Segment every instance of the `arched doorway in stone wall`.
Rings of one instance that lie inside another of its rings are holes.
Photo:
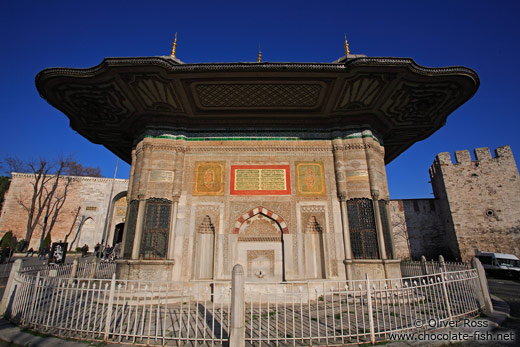
[[[286,280],[286,254],[284,236],[288,231],[287,226],[283,219],[276,214],[262,207],[258,207],[241,216],[235,225],[233,233],[238,234],[236,262],[242,264],[244,268],[247,281],[260,282],[277,282]]]
[[[109,220],[108,230],[108,234],[105,239],[106,241],[106,245],[115,246],[118,242],[122,242],[122,236],[126,215],[127,208],[128,204],[127,197],[127,192],[123,191],[115,195],[113,199],[112,199],[110,211],[111,211],[111,217]]]
[[[115,226],[114,230],[114,234],[112,242],[112,245],[116,245],[118,243],[122,242],[122,239],[124,227],[125,223],[123,222],[116,225]]]

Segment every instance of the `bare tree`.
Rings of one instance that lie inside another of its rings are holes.
[[[62,176],[61,179],[64,183],[64,187],[62,189],[58,194],[54,194],[55,199],[51,200],[47,203],[41,235],[40,242],[40,248],[45,238],[46,234],[50,234],[55,224],[59,214],[66,200],[68,190],[73,180],[73,177],[67,176]]]
[[[79,205],[75,211],[75,215],[73,221],[73,222],[69,231],[65,237],[64,242],[67,242],[68,238],[71,234],[73,231],[75,225],[78,218],[79,213],[81,209],[81,205],[80,207]]]
[[[46,236],[51,232],[65,203],[69,189],[75,178],[68,176],[83,176],[92,175],[97,177],[101,176],[99,168],[85,167],[78,163],[70,157],[64,158],[54,161],[49,161],[45,159],[34,161],[25,162],[17,158],[7,157],[4,161],[4,166],[7,166],[11,172],[17,172],[30,173],[33,177],[32,184],[32,191],[30,199],[18,198],[18,202],[23,209],[27,212],[27,220],[25,238],[28,245],[35,229],[41,222],[42,228],[40,243],[41,245]]]
[[[29,172],[29,164],[25,162],[18,158],[12,157],[6,157],[4,160],[5,165],[0,164],[0,169],[5,170],[7,169],[9,171],[5,174],[9,174],[12,172]]]
[[[83,176],[98,177],[102,177],[101,173],[101,169],[98,167],[87,167],[75,161],[72,160],[68,162],[65,173],[66,175],[75,176]]]
[[[43,213],[47,210],[48,213],[48,206],[51,205],[52,200],[58,186],[62,171],[66,164],[66,161],[60,160],[56,168],[53,164],[41,158],[38,162],[31,162],[27,164],[31,174],[32,174],[34,179],[31,183],[32,187],[32,193],[29,203],[22,198],[17,201],[27,213],[28,217],[26,227],[25,241],[30,242],[34,231]],[[43,231],[45,231],[48,218],[48,214],[44,221]]]

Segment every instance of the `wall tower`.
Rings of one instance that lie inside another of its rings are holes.
[[[475,255],[475,249],[520,255],[520,178],[513,154],[509,146],[502,146],[495,150],[495,156],[492,157],[489,148],[478,148],[474,150],[475,160],[472,160],[470,153],[466,150],[455,152],[456,163],[452,162],[450,153],[444,152],[437,155],[430,169],[430,174],[434,195],[439,200],[440,214],[446,230],[446,240],[452,257],[468,261]]]

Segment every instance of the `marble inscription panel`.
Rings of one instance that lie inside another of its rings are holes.
[[[149,182],[173,182],[174,177],[174,173],[173,171],[165,170],[151,170],[149,176]]]

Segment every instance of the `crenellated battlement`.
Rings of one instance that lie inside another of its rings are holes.
[[[456,151],[454,163],[449,152],[439,153],[430,168],[430,175],[433,193],[438,202],[446,231],[446,239],[450,240],[451,250],[465,260],[470,259],[474,254],[476,249],[520,255],[520,236],[518,232],[520,204],[520,176],[510,145],[496,148],[493,155],[488,147],[474,149],[474,160],[468,150]]]
[[[455,151],[455,162],[452,161],[451,153],[447,152],[443,152],[438,154],[435,159],[429,170],[430,174],[430,177],[434,177],[439,170],[440,167],[447,166],[471,166],[476,167],[488,163],[496,163],[511,160],[514,164],[514,159],[512,151],[509,145],[498,147],[494,152],[494,156],[492,156],[489,147],[476,148],[473,150],[475,158],[475,160],[472,159],[469,151],[465,150]]]

